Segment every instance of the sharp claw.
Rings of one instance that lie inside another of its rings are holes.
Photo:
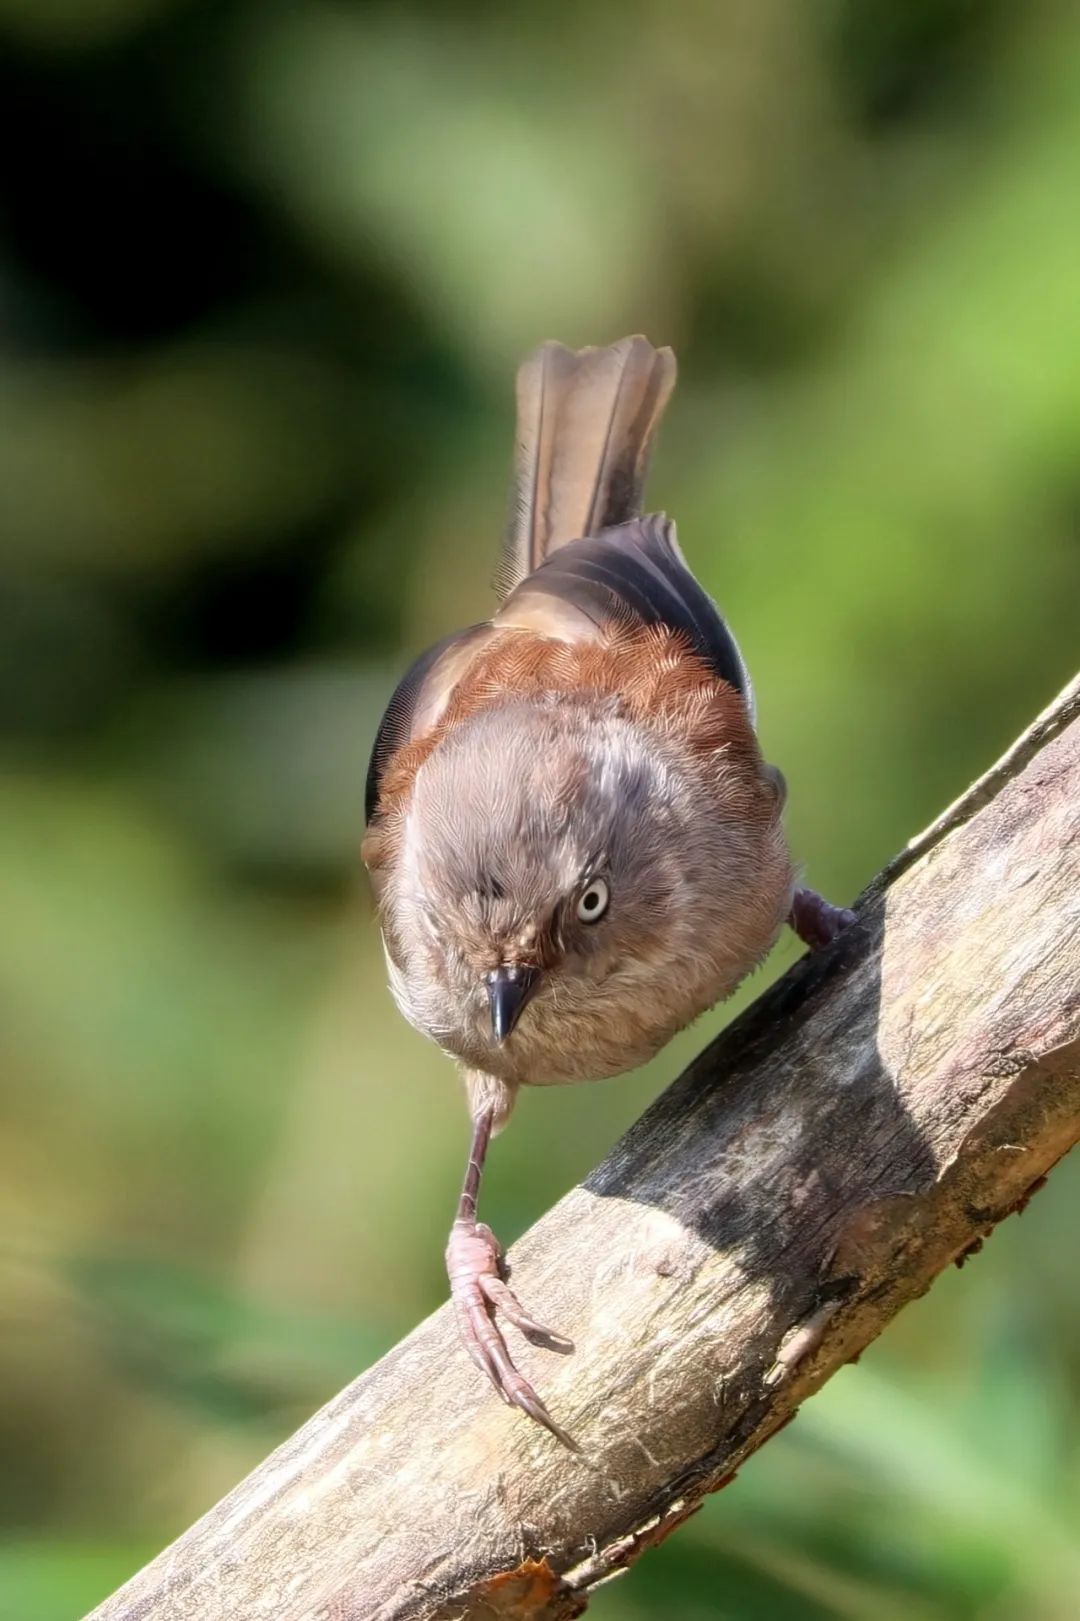
[[[536,1422],[546,1429],[552,1436],[574,1453],[581,1454],[581,1448],[574,1440],[552,1417],[531,1387],[526,1386],[516,1390],[510,1399],[513,1405],[517,1406]]]
[[[533,1388],[516,1369],[503,1339],[497,1328],[492,1324],[493,1338],[488,1347],[495,1370],[494,1379],[500,1394],[507,1403],[519,1408],[570,1450],[577,1453],[581,1450],[575,1441],[554,1420]]]
[[[574,1354],[575,1344],[571,1339],[541,1325],[528,1321],[518,1325],[525,1336],[545,1348],[562,1355]]]
[[[563,1354],[571,1354],[575,1347],[571,1340],[535,1320],[523,1307],[506,1284],[497,1278],[486,1277],[480,1280],[480,1288],[491,1304],[495,1307],[529,1339],[541,1341],[546,1347]]]
[[[518,1407],[571,1451],[581,1451],[576,1442],[555,1422],[534,1390],[517,1370],[495,1319],[495,1311],[500,1311],[528,1337],[564,1354],[572,1351],[574,1343],[531,1318],[496,1271],[502,1256],[497,1242],[487,1225],[477,1224],[469,1230],[454,1229],[447,1255],[452,1297],[456,1308],[460,1336],[476,1368],[486,1376],[506,1404]]]

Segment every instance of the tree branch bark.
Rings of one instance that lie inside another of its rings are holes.
[[[100,1621],[428,1621],[509,1616],[561,1621],[584,1610],[589,1589],[662,1539],[792,1416],[801,1402],[880,1333],[897,1311],[1025,1201],[1080,1134],[1080,678],[1071,684],[997,765],[886,869],[861,898],[858,922],[827,955],[804,959],[705,1051],[628,1133],[599,1168],[540,1221],[511,1252],[515,1283],[538,1316],[572,1334],[578,1350],[565,1360],[521,1344],[519,1362],[584,1450],[577,1458],[499,1401],[464,1358],[445,1307],[336,1398],[194,1527],[93,1614]]]

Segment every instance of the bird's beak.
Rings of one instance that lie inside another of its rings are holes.
[[[499,967],[486,975],[485,981],[489,999],[493,1035],[497,1043],[503,1043],[513,1030],[526,1004],[536,988],[539,978],[538,970],[522,965]]]

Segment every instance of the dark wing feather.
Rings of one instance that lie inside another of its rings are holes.
[[[403,677],[390,700],[377,732],[369,762],[365,792],[365,817],[368,822],[377,812],[381,779],[390,758],[398,748],[436,723],[453,689],[479,650],[492,636],[492,625],[483,623],[446,637],[419,657]]]
[[[602,530],[599,534],[564,545],[515,589],[493,623],[498,627],[516,627],[568,639],[591,639],[632,624],[664,626],[681,635],[718,676],[742,693],[753,716],[752,688],[736,641],[711,599],[694,577],[680,552],[673,524],[663,515],[652,515]]]

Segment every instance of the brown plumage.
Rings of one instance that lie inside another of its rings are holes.
[[[561,546],[639,514],[652,435],[675,384],[676,360],[670,348],[656,349],[640,335],[607,347],[572,351],[555,342],[546,343],[520,367],[517,380],[518,418],[515,469],[515,493],[504,553],[501,583],[507,593]]]
[[[607,641],[568,644],[528,631],[498,630],[480,644],[449,694],[437,720],[394,751],[386,763],[380,783],[377,819],[364,841],[363,856],[369,869],[393,857],[393,841],[418,770],[446,736],[480,710],[548,693],[563,693],[580,703],[583,697],[611,700],[628,720],[679,739],[698,761],[704,778],[715,777],[720,763],[740,762],[738,778],[746,793],[745,814],[770,818],[776,813],[776,779],[762,779],[758,746],[743,700],[730,684],[717,678],[677,632],[635,626],[614,630]]]
[[[780,821],[784,780],[759,755],[749,680],[731,633],[687,566],[668,520],[639,513],[653,431],[674,384],[674,356],[636,336],[604,350],[571,351],[547,344],[520,371],[517,492],[504,560],[505,599],[493,619],[450,637],[414,664],[389,705],[372,754],[364,857],[376,891],[392,989],[405,1016],[460,1061],[474,1123],[469,1168],[446,1259],[465,1346],[498,1391],[572,1445],[510,1360],[495,1312],[560,1349],[569,1346],[527,1317],[501,1277],[499,1245],[476,1216],[476,1192],[489,1137],[507,1120],[518,1087],[615,1075],[644,1061],[693,1018],[729,993],[768,951],[787,916],[816,944],[832,936],[848,915],[796,887]]]

